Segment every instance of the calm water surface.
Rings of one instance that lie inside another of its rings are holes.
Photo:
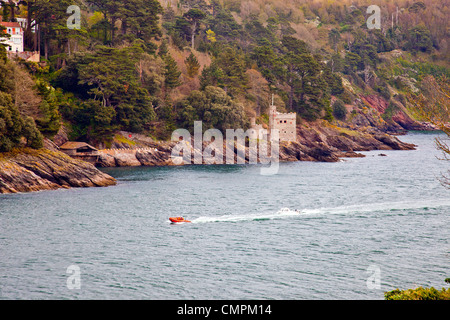
[[[319,163],[301,162],[280,164],[279,175],[262,176],[258,166],[199,166],[156,168],[114,168],[106,171],[119,180],[115,187],[61,190],[24,194],[0,195],[0,298],[5,299],[383,299],[384,291],[422,286],[445,287],[444,279],[449,276],[450,254],[449,238],[450,192],[439,184],[437,177],[448,169],[448,163],[435,159],[439,154],[432,142],[436,134],[410,133],[400,139],[419,145],[416,151],[380,151],[366,152],[367,157],[352,159],[338,163]],[[80,289],[69,289],[67,267],[79,267]],[[184,216],[194,223],[173,225],[168,222],[169,216]],[[388,157],[377,156],[382,152]]]

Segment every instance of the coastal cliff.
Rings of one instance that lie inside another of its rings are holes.
[[[365,157],[359,151],[382,150],[415,150],[415,145],[402,142],[395,136],[378,131],[373,131],[373,128],[357,131],[339,127],[329,124],[325,121],[319,121],[306,125],[298,125],[297,130],[297,142],[280,142],[279,156],[280,162],[302,161],[336,162],[347,157]],[[172,149],[176,143],[168,141],[155,141],[143,135],[126,132],[119,132],[114,141],[111,149],[99,150],[100,155],[97,165],[101,167],[155,166],[177,165],[171,159]],[[258,151],[246,148],[245,162],[248,163],[250,153]],[[199,151],[193,149],[193,140],[190,144],[192,154]],[[209,143],[203,143],[203,149],[209,145]],[[235,149],[235,159],[237,160],[238,155]]]
[[[0,153],[0,193],[7,193],[28,192],[44,190],[52,190],[60,188],[83,187],[99,187],[115,185],[117,181],[110,176],[100,171],[92,165],[88,163],[74,159],[60,152],[51,151],[47,149],[36,150],[28,148],[21,148],[5,153]]]

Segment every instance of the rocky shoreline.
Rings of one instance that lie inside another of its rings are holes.
[[[6,153],[0,153],[0,193],[6,193],[29,192],[45,190],[54,190],[60,188],[83,187],[102,187],[116,185],[116,180],[110,176],[102,172],[89,163],[73,159],[61,152],[57,152],[46,149],[35,150],[27,148],[22,148]]]
[[[115,185],[116,180],[89,163],[72,158],[57,150],[57,144],[47,141],[45,149],[35,150],[27,148],[17,149],[8,153],[0,153],[0,193],[30,192],[44,190],[52,190],[60,188],[83,187],[101,187]],[[325,121],[314,122],[297,126],[297,142],[280,142],[279,155],[279,162],[304,161],[337,162],[347,157],[365,157],[360,151],[381,150],[414,150],[416,146],[412,144],[402,142],[396,136],[388,134],[370,127],[353,130],[329,124]],[[101,168],[112,167],[151,166],[166,166],[181,165],[172,161],[171,152],[177,142],[165,141],[155,141],[147,136],[128,132],[119,132],[112,144],[112,149],[104,150],[98,150],[100,154],[96,166]],[[241,163],[248,163],[250,154],[257,151],[247,147],[244,158]],[[239,156],[236,148],[234,154],[236,164]],[[193,142],[191,148],[192,154],[200,151],[192,149]],[[225,164],[225,151],[222,155]],[[210,143],[204,143],[204,148]]]
[[[319,120],[312,122],[303,121],[297,124],[297,141],[280,144],[280,161],[309,161],[336,162],[346,157],[365,157],[359,152],[374,150],[414,150],[416,146],[401,141],[396,137],[412,130],[421,130],[432,131],[437,129],[431,124],[414,120],[403,105],[398,104],[398,108],[394,111],[390,119],[382,117],[388,107],[388,102],[384,99],[377,95],[361,95],[351,104],[346,106],[348,113],[344,121],[334,121],[330,123],[324,120]],[[174,165],[171,160],[171,151],[175,142],[156,141],[145,135],[120,131],[110,146],[116,151],[112,154],[105,152],[101,153],[97,166],[102,167],[147,166],[159,166]],[[256,152],[253,150],[246,150],[247,157],[250,152]],[[198,150],[191,150],[193,154]],[[131,148],[135,152],[129,152]]]
[[[355,131],[330,125],[325,122],[297,127],[297,142],[280,142],[279,162],[302,161],[337,162],[346,157],[365,157],[360,151],[381,150],[414,150],[416,146],[412,144],[402,142],[395,136],[378,131]],[[179,165],[172,161],[171,152],[176,143],[155,141],[143,135],[126,132],[120,132],[122,142],[113,142],[113,149],[101,150],[97,166],[102,167],[156,166],[166,166]],[[244,163],[249,163],[249,155],[258,151],[247,147],[245,153],[245,159],[241,159]],[[221,153],[221,163],[225,163],[225,145]],[[192,148],[194,144],[191,140],[190,147],[191,155],[200,151]],[[239,156],[236,147],[234,156],[236,163]],[[203,143],[203,149],[207,147],[209,143]]]

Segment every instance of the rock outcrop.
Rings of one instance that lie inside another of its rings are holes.
[[[279,153],[280,162],[301,161],[336,162],[346,157],[364,157],[359,151],[382,150],[415,150],[415,145],[402,142],[396,137],[368,127],[367,130],[356,131],[331,125],[325,121],[319,121],[306,125],[297,126],[297,142],[280,142]],[[122,148],[106,150],[100,150],[98,166],[105,167],[138,166],[162,166],[183,164],[181,157],[172,159],[172,148],[177,144],[173,142],[157,142],[152,139],[129,133],[123,133],[134,143],[127,148]],[[252,155],[259,154],[258,149],[246,147],[245,155],[240,154],[237,147],[234,148],[234,163],[249,163]],[[194,163],[194,154],[202,152],[210,144],[206,142],[202,143],[203,150],[197,150],[193,148],[194,142],[190,141],[187,145],[192,158],[190,163]],[[226,163],[226,147],[224,143],[222,150],[217,150],[220,163]],[[206,163],[204,158],[202,164]]]
[[[362,124],[367,126],[369,125],[380,130],[381,131],[389,133],[398,133],[405,132],[408,130],[430,130],[429,126],[412,118],[403,104],[393,100],[391,103],[396,108],[389,107],[390,103],[379,95],[373,94],[371,95],[361,95],[358,101],[360,106],[366,106],[374,112],[357,112],[361,110],[355,109],[357,116],[352,118],[350,122],[355,124],[358,126]]]
[[[0,193],[8,193],[25,192],[45,190],[51,190],[60,188],[83,187],[98,187],[116,185],[116,180],[110,176],[100,171],[91,164],[78,160],[72,158],[60,152],[51,151],[47,149],[34,150],[27,148],[22,149],[16,149],[12,152],[6,153],[0,153]]]

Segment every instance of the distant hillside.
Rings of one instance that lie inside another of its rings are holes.
[[[444,84],[450,75],[449,26],[448,18],[450,9],[447,1],[379,1],[381,29],[368,29],[366,21],[373,13],[366,11],[372,1],[294,0],[283,1],[269,0],[130,0],[125,2],[116,0],[49,1],[37,0],[32,4],[22,4],[15,9],[14,16],[35,19],[41,26],[41,40],[38,44],[30,28],[25,29],[25,46],[30,50],[37,48],[41,50],[41,64],[0,60],[0,78],[5,79],[0,91],[10,96],[9,109],[15,107],[32,129],[31,117],[40,133],[49,138],[54,138],[63,123],[66,139],[86,141],[98,146],[110,146],[118,130],[140,133],[158,140],[169,139],[172,131],[179,127],[191,128],[194,120],[202,119],[204,130],[211,126],[248,127],[250,117],[256,116],[259,123],[267,123],[267,109],[273,95],[279,110],[297,112],[299,125],[320,120],[351,130],[366,130],[370,128],[386,132],[400,132],[406,129],[427,129],[420,121],[425,120],[417,111],[416,97],[420,94],[431,95],[432,91],[423,89],[422,79],[431,77]],[[35,135],[35,147],[41,146],[38,135],[19,130],[15,133],[3,125],[0,131],[5,150],[25,142],[20,137]],[[81,30],[67,28],[67,7],[75,3],[82,9]],[[13,17],[5,11],[4,20]],[[8,119],[5,110],[0,119]]]

